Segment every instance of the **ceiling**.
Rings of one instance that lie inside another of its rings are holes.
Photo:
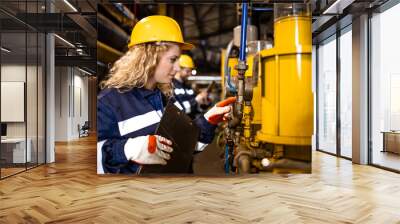
[[[199,74],[218,75],[220,68],[221,49],[225,48],[233,36],[233,28],[239,24],[240,4],[232,3],[232,1],[219,1],[221,4],[215,4],[215,0],[183,1],[164,1],[147,0],[131,1],[123,0],[118,1],[108,0],[47,0],[47,5],[45,0],[0,0],[0,16],[2,35],[2,45],[13,51],[9,55],[10,60],[33,54],[44,46],[38,45],[36,39],[37,33],[50,32],[56,33],[60,38],[55,38],[56,52],[56,65],[69,65],[78,66],[103,75],[107,72],[110,65],[126,51],[131,29],[138,20],[146,16],[157,14],[165,14],[176,19],[181,26],[186,40],[195,44],[196,48],[188,53],[192,55],[199,70]],[[342,9],[343,14],[328,15],[322,13],[336,2],[333,0],[305,0],[312,5],[313,17],[313,34],[314,40],[339,20],[349,14],[355,14],[383,3],[387,0],[344,0],[351,3]],[[270,10],[274,2],[304,2],[296,0],[281,0],[277,1],[263,0],[251,1],[250,8],[255,9],[250,12],[251,23],[259,28],[259,39],[273,38],[273,14]],[[261,9],[256,12],[255,8]]]

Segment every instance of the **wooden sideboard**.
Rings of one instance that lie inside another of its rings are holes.
[[[391,131],[387,132],[382,132],[383,134],[383,152],[390,152],[398,154],[400,154],[400,131]]]

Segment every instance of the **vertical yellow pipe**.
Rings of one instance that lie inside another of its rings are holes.
[[[263,74],[262,74],[264,85],[262,96],[262,127],[257,136],[259,140],[275,144],[288,145],[311,145],[311,138],[313,131],[313,103],[311,65],[311,51],[312,47],[311,34],[311,17],[308,15],[294,15],[279,18],[275,20],[275,44],[274,48],[260,52],[262,58]]]

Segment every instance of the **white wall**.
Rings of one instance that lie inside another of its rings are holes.
[[[26,71],[30,74],[36,74],[36,66],[29,66],[25,67],[25,65],[11,64],[5,64],[1,66],[1,81],[8,81],[13,82],[17,81],[26,83],[25,77],[26,75]],[[7,137],[25,137],[25,122],[7,122]],[[36,100],[36,88],[28,88],[27,97],[27,104]],[[32,121],[36,121],[36,114],[28,113],[27,116],[28,122]],[[36,85],[36,81],[29,80],[29,85]],[[36,109],[36,103],[31,105],[31,109]],[[1,108],[1,110],[7,110],[7,108]],[[28,125],[28,128],[34,126],[32,125]],[[27,133],[30,133],[29,129]],[[36,124],[34,128],[36,129]],[[28,78],[30,77],[28,74]]]
[[[66,67],[56,67],[55,70],[55,128],[55,141],[68,141],[68,116],[69,118],[68,110],[69,104],[68,102],[69,98],[68,94],[69,90],[68,91],[69,85],[69,69]]]
[[[74,97],[73,95],[74,101],[74,110],[72,122],[72,135],[74,136],[78,136],[78,130],[77,128],[78,124],[83,125],[85,121],[88,121],[88,80],[87,76],[83,77],[81,72],[79,71],[78,75],[76,75],[77,70],[75,70],[74,81],[73,86],[74,84],[74,93],[73,91]]]
[[[78,124],[83,125],[88,119],[88,78],[81,72],[75,68],[69,67],[56,67],[56,92],[55,96],[56,118],[56,130],[55,141],[67,141],[79,138],[78,137]]]
[[[25,82],[25,78],[26,70],[25,65],[21,66],[23,65],[13,64],[15,65],[2,65],[1,68],[1,80],[4,81],[18,81]],[[25,123],[23,122],[10,122],[12,123],[7,123],[7,136],[10,137],[25,137]],[[7,108],[1,108],[1,110],[5,110]],[[28,70],[30,69],[29,67]]]

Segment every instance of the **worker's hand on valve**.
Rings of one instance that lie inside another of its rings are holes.
[[[139,164],[157,164],[166,165],[168,160],[170,159],[170,154],[173,150],[171,141],[163,137],[156,135],[148,135],[146,136],[142,136],[134,138],[130,138],[127,142],[124,149],[125,150],[125,154],[128,160],[133,161]]]
[[[232,106],[229,105],[233,103],[236,101],[236,97],[230,97],[220,102],[219,102],[206,113],[205,112],[204,116],[210,124],[216,125],[221,122],[225,119],[229,117],[229,113],[232,109]]]

